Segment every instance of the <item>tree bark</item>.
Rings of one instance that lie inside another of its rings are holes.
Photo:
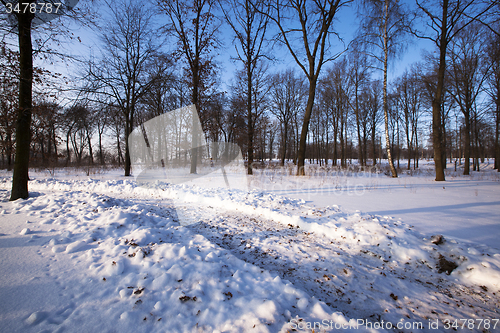
[[[500,122],[500,96],[497,96],[496,111],[496,118],[495,139],[495,170],[496,168],[499,173],[500,171],[500,146],[499,142]],[[496,92],[500,95],[500,90]]]
[[[34,15],[28,12],[17,14],[19,34],[20,68],[19,97],[19,106],[16,124],[16,147],[12,187],[10,200],[12,201],[21,198],[25,199],[29,197],[28,188],[28,181],[30,145],[31,135],[30,131],[32,108],[32,88],[33,66],[32,54],[31,25]]]
[[[253,145],[254,137],[254,123],[252,111],[252,76],[251,59],[247,59],[246,69],[247,73],[247,108],[248,144],[247,150],[248,154],[247,174],[252,176],[253,172],[252,166],[254,158],[254,149]],[[247,34],[247,47],[248,45],[247,53],[248,57],[252,57],[249,49],[250,47],[250,36],[251,35]]]
[[[383,89],[383,93],[384,115],[385,125],[386,147],[392,177],[397,177],[397,172],[394,166],[393,159],[392,159],[389,136],[388,119],[387,79],[388,65],[388,17],[389,15],[388,10],[388,6],[389,0],[385,0],[385,4],[384,39],[384,66]]]
[[[126,112],[125,115],[125,159],[124,164],[125,162],[124,168],[125,174],[123,175],[128,176],[127,177],[131,175],[131,161],[129,148],[129,144],[128,140],[129,136],[132,131],[131,126],[132,128],[132,120],[129,112]]]
[[[441,32],[439,46],[439,53],[440,51],[436,92],[432,104],[432,125],[433,135],[432,133],[433,143],[434,157],[436,177],[435,178],[436,181],[445,181],[444,167],[442,158],[443,152],[443,147],[441,111],[442,97],[446,65],[447,35],[448,4],[449,0],[443,0],[443,9],[441,27]]]
[[[306,108],[300,137],[298,153],[297,160],[297,175],[301,176],[305,175],[304,165],[305,163],[305,155],[307,135],[310,120],[314,103],[315,95],[316,91],[317,77],[310,77],[309,84],[308,99]]]
[[[365,162],[363,156],[363,150],[361,138],[361,134],[359,114],[359,104],[358,91],[358,87],[359,83],[358,82],[358,78],[356,78],[355,95],[355,107],[356,125],[357,129],[358,147],[358,156],[359,154],[358,160],[361,167],[365,167]]]

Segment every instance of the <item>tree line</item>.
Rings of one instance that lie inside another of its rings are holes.
[[[418,1],[411,5],[391,0],[342,1],[338,0],[311,1],[307,0],[274,1],[252,0],[179,0],[148,2],[128,0],[101,3],[106,13],[105,19],[93,21],[100,38],[101,51],[82,61],[70,103],[62,103],[58,100],[61,77],[32,65],[30,83],[34,91],[28,104],[21,90],[23,79],[23,50],[15,51],[3,41],[0,56],[1,76],[0,161],[3,168],[15,168],[20,135],[15,125],[30,110],[28,157],[32,166],[58,166],[108,164],[123,165],[127,177],[132,171],[128,137],[134,128],[158,115],[191,104],[196,105],[206,141],[236,143],[242,148],[249,174],[263,161],[275,159],[283,166],[288,160],[297,165],[297,175],[303,175],[305,162],[345,167],[354,159],[360,168],[376,165],[382,158],[389,161],[391,175],[395,178],[403,158],[407,169],[418,168],[418,159],[424,156],[435,158],[436,180],[443,180],[447,160],[464,165],[464,174],[470,174],[470,159],[474,170],[479,170],[480,159],[495,157],[495,168],[499,170],[500,73],[498,3],[468,0]],[[397,78],[388,81],[388,69],[395,65],[409,41],[416,38],[431,40],[437,47],[421,61],[411,65]],[[348,5],[355,9],[360,22],[353,40],[346,45],[336,31],[334,22]],[[221,76],[227,75],[217,56],[228,47],[234,48],[234,60],[237,70],[232,81],[223,89]],[[279,53],[287,52],[295,64],[284,70],[274,70]],[[184,156],[191,165],[191,172],[196,173],[198,153],[193,149]],[[224,45],[221,33],[224,29],[232,34],[231,45]],[[17,13],[18,26],[23,14]]]

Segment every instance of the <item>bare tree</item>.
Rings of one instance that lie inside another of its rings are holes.
[[[487,78],[488,89],[486,90],[494,104],[493,112],[495,121],[495,133],[494,137],[495,153],[495,168],[500,173],[500,145],[499,141],[500,129],[500,33],[495,34],[491,33],[490,41],[487,45],[486,56],[487,54],[487,61],[491,63]],[[500,31],[499,26],[497,23],[495,31]]]
[[[62,108],[57,103],[41,100],[33,104],[32,127],[31,131],[32,133],[32,155],[35,159],[39,156],[41,159],[41,165],[45,167],[50,165],[54,167],[57,161],[58,145],[58,136],[57,136],[59,116]]]
[[[347,123],[349,111],[349,100],[352,86],[346,78],[348,77],[348,65],[346,57],[340,60],[335,62],[333,66],[327,69],[325,77],[321,80],[320,87],[320,97],[321,105],[325,108],[332,120],[333,132],[333,148],[332,165],[337,165],[338,152],[337,145],[338,140],[340,144],[340,153],[341,167],[345,167],[346,163]]]
[[[49,0],[44,2],[44,9],[50,5],[52,9],[58,7],[50,12],[35,9],[40,5],[35,1],[12,1],[0,0],[1,4],[5,7],[1,14],[4,19],[1,26],[2,30],[8,34],[14,33],[18,36],[19,59],[19,95],[18,110],[16,120],[16,148],[11,195],[10,200],[15,200],[19,198],[28,198],[28,179],[30,147],[31,139],[30,132],[32,111],[33,81],[33,55],[36,51],[40,52],[41,49],[33,48],[32,34],[33,28],[47,23],[56,18],[64,16],[68,13],[73,11],[73,6],[76,1],[66,1],[58,6],[55,1]],[[49,38],[41,38],[44,42],[39,46],[43,48],[46,41],[55,35],[55,30],[59,32],[65,29],[54,29],[54,25],[51,29],[47,29]]]
[[[368,117],[370,121],[369,125],[369,129],[372,142],[372,147],[373,165],[376,165],[377,145],[377,138],[376,140],[378,122],[380,122],[380,98],[382,90],[381,81],[372,81],[369,88],[368,114]]]
[[[354,110],[358,143],[358,157],[360,166],[365,166],[366,162],[364,159],[364,153],[361,135],[362,130],[361,127],[360,112],[361,114],[360,105],[360,94],[363,87],[367,82],[369,78],[369,74],[368,70],[370,65],[366,56],[355,43],[355,46],[349,54],[349,78],[353,88],[354,100],[351,104],[351,108]]]
[[[303,82],[299,79],[294,71],[289,69],[285,72],[275,74],[271,81],[271,101],[272,105],[270,110],[276,117],[279,121],[281,136],[281,151],[280,153],[281,165],[284,166],[285,160],[287,155],[290,132],[294,115],[303,107],[306,90]]]
[[[443,157],[445,149],[441,113],[446,71],[446,61],[448,46],[453,39],[464,29],[474,21],[479,19],[493,7],[493,2],[489,4],[480,0],[443,0],[437,2],[433,0],[416,0],[416,4],[426,22],[426,26],[430,29],[429,32],[415,30],[413,32],[417,37],[430,40],[435,43],[439,51],[439,61],[436,80],[437,80],[436,87],[432,104],[432,131],[436,181],[445,181]]]
[[[399,1],[391,0],[365,0],[363,3],[363,18],[360,30],[360,42],[363,42],[369,55],[381,65],[375,67],[383,72],[383,105],[385,129],[386,147],[392,177],[397,177],[397,172],[394,166],[390,147],[389,134],[388,95],[387,78],[389,59],[401,53],[406,44],[404,41],[407,15],[402,5]]]
[[[361,151],[363,155],[364,165],[367,166],[368,156],[368,140],[371,135],[371,120],[372,112],[376,111],[373,104],[374,100],[372,93],[372,85],[373,81],[368,81],[363,87],[359,95],[359,112],[360,134],[362,147]]]
[[[333,20],[340,9],[353,0],[319,0],[315,1],[299,0],[294,0],[283,2],[279,0],[274,0],[269,3],[271,10],[266,15],[277,25],[279,32],[276,39],[286,47],[307,78],[309,84],[308,91],[308,99],[304,115],[300,137],[297,160],[297,175],[305,175],[304,167],[307,135],[312,112],[315,100],[316,91],[319,75],[324,64],[339,57],[342,52],[328,56],[331,43],[330,39],[332,35],[338,36],[332,29]]]
[[[91,116],[89,108],[82,104],[75,104],[65,112],[64,119],[64,129],[66,133],[67,161],[67,166],[71,161],[71,157],[70,152],[73,151],[76,159],[76,164],[80,166],[82,163],[84,149],[89,147],[88,134],[86,131],[86,123],[88,123]],[[71,144],[72,150],[69,149]]]
[[[160,0],[159,4],[166,14],[169,21],[168,28],[179,44],[178,57],[183,57],[187,64],[188,71],[190,78],[190,85],[192,90],[191,101],[200,113],[204,81],[210,80],[215,66],[212,53],[218,42],[217,35],[220,25],[214,14],[216,0],[191,0],[187,1],[177,0]],[[198,155],[197,143],[201,134],[193,130],[192,135],[191,164],[190,172],[195,175]],[[193,129],[197,128],[194,125],[197,117],[193,117]]]
[[[27,199],[29,195],[28,188],[28,171],[29,167],[30,135],[32,105],[32,101],[33,53],[31,35],[31,26],[36,14],[20,12],[16,14],[18,35],[20,73],[18,110],[16,124],[16,148],[13,177],[12,188],[10,200],[15,200],[19,198]],[[7,2],[3,1],[4,6],[7,6]]]
[[[264,52],[265,41],[268,22],[268,16],[263,14],[266,10],[265,1],[261,0],[228,0],[232,12],[225,9],[224,3],[221,3],[221,8],[224,14],[226,20],[234,32],[236,42],[235,47],[237,54],[237,60],[243,64],[246,76],[246,87],[247,133],[248,141],[247,148],[248,162],[247,173],[252,175],[252,165],[254,157],[254,138],[255,126],[258,119],[255,119],[254,109],[252,105],[253,98],[252,94],[254,81],[253,77],[259,62],[267,56]]]
[[[486,64],[483,60],[486,56],[479,24],[472,24],[460,32],[451,43],[450,56],[450,65],[449,72],[451,88],[451,95],[464,115],[465,127],[465,138],[464,155],[465,159],[464,170],[464,175],[469,175],[470,171],[471,127],[471,117],[475,111],[475,106],[479,95],[483,90],[483,85],[488,71],[483,69]]]
[[[411,158],[414,157],[414,168],[417,166],[415,161],[418,157],[418,151],[416,147],[418,147],[418,124],[421,112],[422,94],[419,74],[416,68],[412,67],[410,71],[405,71],[402,76],[398,79],[396,83],[398,106],[401,113],[402,123],[407,145],[408,153],[408,162],[407,169],[410,170],[411,166]]]
[[[162,42],[157,28],[154,24],[152,11],[139,0],[121,0],[117,2],[106,2],[111,14],[111,19],[104,24],[102,39],[103,43],[102,60],[97,63],[91,63],[88,72],[89,85],[86,89],[90,92],[98,92],[112,98],[123,114],[125,122],[125,176],[131,176],[131,164],[128,137],[133,129],[137,105],[142,97],[158,78],[149,76],[148,67],[158,55]]]
[[[99,104],[95,111],[95,124],[97,128],[98,141],[98,145],[99,151],[98,150],[99,162],[103,166],[105,163],[105,159],[103,145],[103,141],[104,131],[108,128],[110,121],[111,115],[110,108],[109,104]]]
[[[0,133],[2,156],[2,160],[5,156],[6,158],[7,169],[10,171],[12,167],[14,147],[15,119],[18,108],[18,101],[19,103],[18,92],[19,79],[18,77],[19,69],[18,54],[9,49],[3,42],[0,49],[0,92],[1,96],[0,105]]]

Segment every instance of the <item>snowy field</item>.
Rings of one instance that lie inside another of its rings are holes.
[[[195,184],[138,186],[133,178],[122,177],[120,169],[86,176],[82,171],[31,172],[29,200],[8,201],[11,184],[10,173],[0,171],[0,332],[295,332],[449,332],[453,330],[475,332],[500,332],[500,175],[486,162],[481,172],[466,177],[449,170],[446,182],[434,182],[431,167],[424,164],[420,172],[393,179],[381,173],[354,173],[309,167],[308,177],[290,177],[288,169],[258,170],[247,179],[249,190],[202,187]]]

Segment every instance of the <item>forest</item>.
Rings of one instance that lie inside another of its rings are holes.
[[[126,177],[132,173],[128,137],[142,123],[164,113],[192,104],[196,106],[206,142],[233,142],[241,148],[248,172],[269,165],[296,164],[297,175],[304,174],[305,162],[340,168],[356,165],[360,170],[386,163],[393,178],[404,169],[418,169],[420,159],[435,159],[436,180],[443,180],[447,162],[462,168],[464,176],[479,169],[479,163],[487,158],[495,158],[495,167],[499,172],[500,76],[499,1],[455,0],[429,1],[359,0],[292,0],[288,1],[232,0],[104,1],[80,1],[76,7],[67,0],[58,16],[48,19],[19,5],[18,1],[3,1],[2,36],[0,48],[0,167],[14,171],[14,188],[16,183],[16,164],[26,166],[17,172],[26,176],[28,161],[31,168],[51,169],[73,166],[84,167],[123,166]],[[398,76],[387,77],[411,44],[423,40],[431,41],[434,48],[421,53],[421,60],[407,65]],[[80,40],[79,31],[95,35],[97,48],[75,57],[67,50]],[[348,10],[357,19],[340,27],[339,20]],[[354,32],[349,41],[339,34],[340,28]],[[232,67],[221,61],[226,53],[231,53]],[[61,74],[64,64],[71,64],[71,71]],[[29,49],[25,37],[18,31],[29,31]],[[228,68],[235,68],[235,73],[227,73]]]

